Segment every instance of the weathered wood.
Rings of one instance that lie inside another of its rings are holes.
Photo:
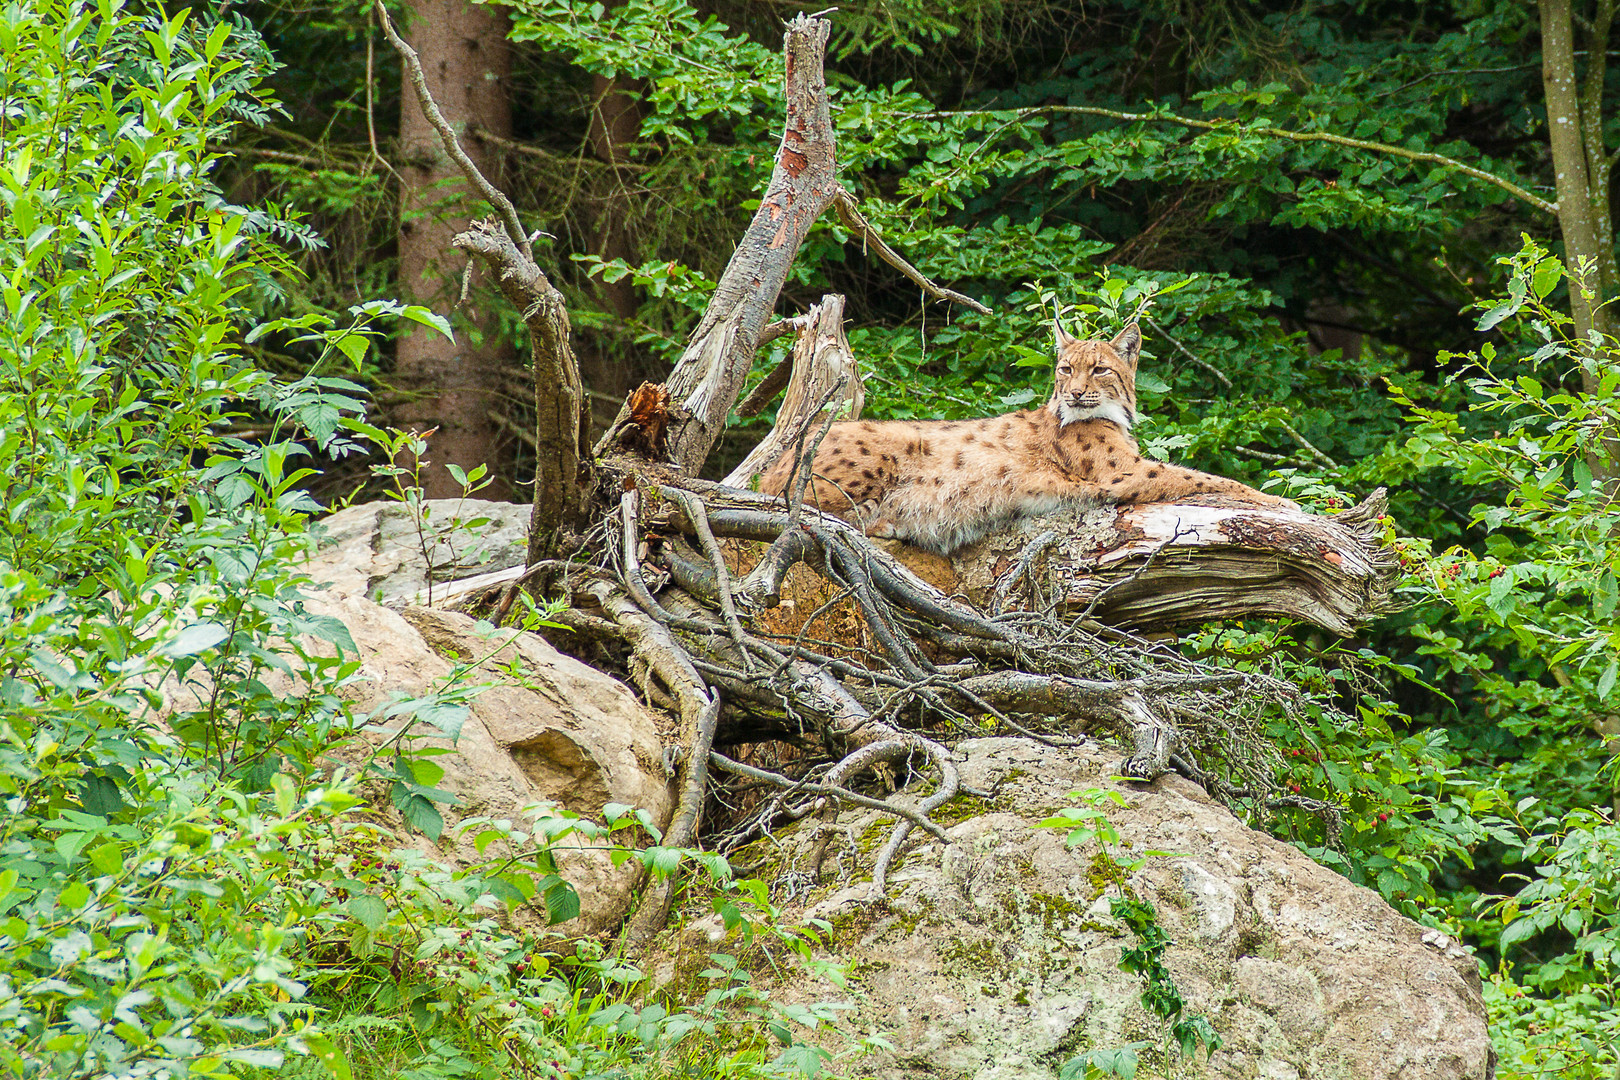
[[[669,454],[682,472],[692,476],[701,467],[735,403],[796,252],[812,224],[838,195],[834,143],[823,65],[831,22],[799,15],[789,23],[785,39],[787,117],[773,175],[757,211],[722,276],[709,307],[667,382],[677,406],[669,432]]]
[[[864,390],[855,359],[843,330],[844,296],[829,293],[806,314],[793,350],[791,372],[773,428],[722,482],[738,488],[750,488],[754,477],[769,468],[783,453],[791,453],[798,438],[814,421],[820,405],[842,381],[843,388],[837,400],[825,406],[849,419],[859,419],[864,402]]]
[[[1026,548],[1052,530],[1059,535],[1027,563],[1027,579],[1003,590],[1013,606],[1055,603],[1071,611],[1086,611],[1100,624],[1150,632],[1184,625],[1259,616],[1283,616],[1300,619],[1346,637],[1371,619],[1400,608],[1392,593],[1398,574],[1396,555],[1380,540],[1387,501],[1381,488],[1356,507],[1332,517],[1295,511],[1221,505],[1154,504],[1069,511],[1013,522],[950,557],[964,593],[981,604],[989,604],[1003,579],[1016,572]]]
[[[571,329],[565,301],[540,268],[494,219],[475,222],[451,241],[457,249],[483,259],[493,271],[502,293],[520,310],[529,333],[534,368],[536,473],[528,561],[535,564],[550,556],[561,531],[584,527],[587,509],[585,475],[588,464],[583,454],[588,419],[583,384],[571,344]]]

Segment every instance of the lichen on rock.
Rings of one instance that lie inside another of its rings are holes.
[[[1152,901],[1173,942],[1164,958],[1191,1010],[1206,1014],[1224,1043],[1212,1058],[1187,1061],[1165,1047],[1144,1054],[1140,1075],[1348,1080],[1487,1080],[1494,1066],[1475,959],[1454,945],[1441,950],[1424,939],[1435,934],[1391,910],[1377,895],[1316,864],[1294,848],[1250,829],[1193,784],[1170,775],[1145,788],[1104,777],[1113,752],[1104,747],[1058,750],[1023,739],[978,739],[957,747],[964,784],[994,793],[994,809],[948,827],[949,845],[916,833],[882,900],[857,878],[859,843],[879,815],[876,811],[845,811],[835,824],[841,878],[830,848],[821,883],[785,910],[786,918],[832,922],[828,953],[860,970],[846,1035],[882,1034],[895,1048],[860,1060],[857,1071],[884,1080],[1052,1080],[1059,1065],[1076,1053],[1160,1039],[1163,1025],[1140,1004],[1140,980],[1117,965],[1132,936],[1111,917],[1108,899],[1118,887],[1092,867],[1100,852],[1095,843],[1069,848],[1063,830],[1037,826],[1071,791],[1102,787],[1125,792],[1126,807],[1107,805],[1110,821],[1129,850],[1177,852],[1149,859],[1127,879],[1131,890]],[[816,828],[802,826],[776,837],[782,866],[798,866],[815,841]],[[788,1000],[825,1000],[830,988],[802,975],[778,980],[772,993]],[[717,929],[698,917],[682,933],[708,935]]]

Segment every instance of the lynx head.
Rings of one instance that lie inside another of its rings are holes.
[[[1137,418],[1135,380],[1142,336],[1136,323],[1130,323],[1111,341],[1076,339],[1069,335],[1059,321],[1055,321],[1056,341],[1056,377],[1053,395],[1046,408],[1064,426],[1081,420],[1104,419],[1113,421],[1128,432]]]

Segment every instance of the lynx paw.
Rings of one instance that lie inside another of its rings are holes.
[[[865,527],[864,532],[871,537],[883,539],[901,539],[900,535],[894,522],[885,518],[870,523]]]

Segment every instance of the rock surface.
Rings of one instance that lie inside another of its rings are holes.
[[[1326,1080],[1486,1080],[1495,1073],[1476,961],[1451,941],[1398,915],[1374,894],[1246,826],[1189,782],[1171,776],[1142,788],[1107,775],[1117,751],[1104,747],[1060,751],[1021,739],[982,739],[960,745],[962,783],[995,793],[989,804],[962,798],[936,814],[944,823],[958,807],[948,846],[915,832],[890,880],[887,902],[868,899],[871,861],[888,831],[878,811],[841,814],[821,873],[832,880],[787,906],[788,919],[823,918],[833,923],[833,955],[853,962],[859,994],[847,1030],[884,1035],[895,1050],[860,1059],[858,1072],[886,1080],[1052,1080],[1060,1064],[1079,1053],[1159,1040],[1164,1026],[1140,1005],[1141,980],[1116,966],[1135,938],[1111,917],[1108,898],[1118,894],[1093,862],[1101,853],[1095,841],[1069,848],[1065,830],[1035,826],[1062,807],[1080,805],[1069,793],[1092,788],[1120,793],[1127,805],[1103,804],[1125,855],[1156,850],[1180,854],[1149,858],[1128,883],[1154,906],[1173,943],[1164,957],[1191,1011],[1205,1013],[1224,1044],[1211,1058],[1188,1061],[1161,1050],[1143,1052],[1141,1075]],[[738,856],[764,859],[777,884],[807,880],[814,829],[804,824]],[[713,919],[698,919],[683,946],[688,954],[724,950]],[[822,1000],[838,993],[802,976],[775,991],[790,1001]],[[679,979],[679,960],[668,960],[659,976]]]
[[[437,599],[441,584],[521,565],[525,560],[530,509],[529,505],[470,499],[424,500],[420,527],[411,509],[401,502],[374,502],[355,505],[328,516],[319,523],[324,533],[318,554],[308,563],[311,576],[346,596],[357,596],[394,606],[425,604]]]
[[[676,797],[663,758],[663,718],[644,708],[624,684],[554,649],[539,635],[504,629],[490,633],[467,615],[403,603],[425,593],[429,576],[415,524],[400,504],[374,503],[349,508],[326,519],[327,541],[307,568],[317,583],[309,608],[346,624],[362,656],[361,676],[347,690],[358,712],[370,712],[394,700],[427,696],[447,687],[456,666],[477,661],[454,685],[486,687],[468,702],[469,711],[454,742],[422,720],[411,728],[416,744],[454,751],[431,759],[446,771],[438,786],[457,795],[455,806],[441,807],[446,825],[438,846],[406,828],[384,796],[373,800],[404,842],[462,866],[481,861],[470,836],[460,836],[455,825],[471,816],[507,819],[524,829],[525,807],[546,801],[594,818],[609,801],[645,808],[661,828],[669,821]],[[459,499],[427,503],[437,534],[427,544],[435,572],[477,574],[522,561],[528,507]],[[607,856],[564,839],[560,870],[582,897],[581,917],[565,929],[577,933],[611,932],[627,911],[638,874],[633,864],[614,869]],[[452,520],[487,519],[474,537],[451,527]],[[377,597],[399,606],[398,610],[373,601]]]

